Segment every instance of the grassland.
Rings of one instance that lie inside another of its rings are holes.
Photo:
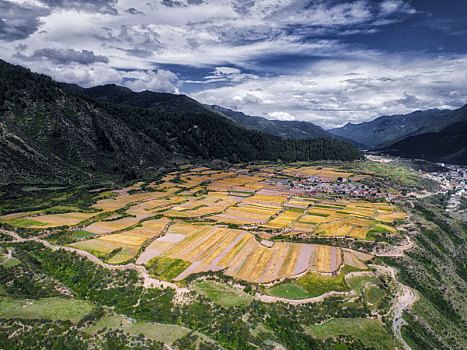
[[[313,326],[309,328],[308,332],[317,338],[324,339],[341,335],[350,335],[362,341],[367,346],[372,347],[377,350],[390,350],[394,349],[394,342],[391,336],[383,327],[382,323],[376,319],[368,319],[341,318],[337,319],[334,319],[321,325]]]
[[[292,282],[287,281],[279,284],[267,290],[267,293],[278,297],[294,299],[301,299],[315,297],[323,294],[329,291],[349,291],[350,289],[345,280],[345,274],[340,274],[333,276],[329,276],[313,273],[309,273],[304,276],[297,279]]]
[[[193,289],[194,289],[203,294],[214,302],[222,306],[227,307],[237,306],[241,305],[245,305],[249,303],[253,300],[252,296],[236,288],[234,288],[224,284],[212,281],[197,281],[192,285]]]
[[[173,259],[166,257],[158,257],[150,260],[146,266],[147,266],[149,272],[152,276],[160,278],[169,281],[173,280],[176,277],[191,265],[191,263],[187,261],[179,259]]]
[[[0,298],[0,318],[12,318],[35,319],[68,320],[76,323],[93,311],[94,305],[87,301],[72,299],[54,297],[35,300],[31,300],[4,298]]]
[[[141,334],[148,338],[170,344],[189,333],[189,329],[179,326],[159,323],[141,322],[136,322],[122,315],[112,314],[106,314],[96,321],[95,321],[84,330],[90,334],[94,334],[105,328],[115,330],[120,330],[133,335],[138,336]]]

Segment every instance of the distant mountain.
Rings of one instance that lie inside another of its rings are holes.
[[[418,111],[405,115],[382,116],[372,121],[357,124],[347,123],[345,126],[328,130],[332,134],[348,138],[361,143],[370,148],[380,148],[391,144],[407,137],[429,132],[437,132],[449,125],[463,120],[467,120],[467,105],[457,110],[444,110],[434,109],[423,111]]]
[[[11,65],[0,59],[0,183],[21,182],[77,182],[141,177],[156,168],[175,163],[219,159],[235,162],[245,162],[255,160],[277,160],[290,161],[328,159],[350,160],[360,158],[361,154],[351,146],[332,139],[302,140],[298,141],[286,140],[262,133],[244,129],[225,117],[220,118],[215,112],[205,113],[192,112],[176,113],[163,112],[148,108],[138,108],[105,103],[71,89],[53,81],[50,77],[33,73],[23,67]],[[183,99],[180,110],[186,111],[185,102],[190,100]]]
[[[217,114],[208,107],[185,95],[179,94],[164,93],[149,91],[135,92],[128,88],[114,84],[110,84],[88,88],[84,88],[74,84],[61,84],[68,88],[82,93],[105,102],[143,108],[152,108],[162,112],[183,113],[198,113]]]
[[[248,129],[260,131],[283,138],[297,139],[320,138],[332,137],[332,135],[319,126],[309,122],[301,121],[290,121],[270,120],[262,117],[246,115],[244,113],[221,107],[216,105],[211,105],[211,109],[229,117],[239,124]]]
[[[204,105],[193,99],[184,95],[181,95],[148,91],[136,92],[124,87],[111,84],[89,88],[83,88],[77,85],[71,84],[62,84],[66,87],[106,102],[130,106],[146,108],[150,108],[160,111],[178,113],[191,113],[195,112],[213,116],[228,118],[244,128],[262,132],[285,139],[296,139],[335,138],[359,148],[366,148],[362,144],[344,137],[334,135],[326,131],[313,123],[301,121],[289,121],[269,120],[265,118],[247,115],[243,113],[214,105],[212,106]]]
[[[388,147],[380,150],[385,153],[406,158],[412,158],[425,159],[431,161],[467,165],[467,120],[461,122],[455,123],[445,128],[438,132],[428,133],[409,137],[401,141],[399,141]]]

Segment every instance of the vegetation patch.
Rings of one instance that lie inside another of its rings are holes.
[[[253,298],[252,296],[246,293],[241,290],[231,287],[221,283],[210,281],[198,281],[193,284],[194,289],[203,294],[209,298],[214,302],[220,305],[225,307],[229,307],[249,304]]]
[[[146,322],[136,322],[129,318],[122,315],[112,314],[106,314],[100,318],[85,329],[85,332],[92,334],[96,333],[104,328],[116,330],[120,330],[132,335],[138,335],[142,334],[147,338],[169,344],[183,337],[189,333],[188,329],[180,326],[167,324]]]
[[[56,297],[51,298],[45,298],[36,300],[18,299],[4,298],[0,300],[0,318],[11,318],[34,319],[68,320],[75,323],[79,321],[84,317],[88,315],[94,310],[95,306],[90,302],[81,300]]]
[[[358,339],[367,346],[377,350],[394,349],[394,342],[391,336],[384,328],[380,321],[376,319],[350,318],[337,318],[339,319],[334,319],[321,325],[313,326],[309,329],[309,333],[313,336],[320,339],[324,339],[341,335],[349,335]]]
[[[23,218],[15,218],[5,221],[10,225],[16,227],[21,227],[40,226],[45,226],[48,224],[47,223],[36,221],[31,219]]]
[[[150,274],[154,277],[163,279],[169,281],[173,280],[176,277],[192,264],[187,261],[180,259],[174,259],[167,257],[157,257],[150,260],[147,265],[148,270]]]
[[[327,276],[314,273],[309,273],[302,277],[301,277],[293,282],[284,282],[274,287],[270,288],[267,292],[274,296],[293,299],[300,299],[316,297],[330,291],[346,291],[351,290],[345,281],[345,274],[339,274],[335,276]]]
[[[269,289],[268,292],[270,295],[282,298],[295,299],[303,299],[311,297],[310,293],[294,283],[285,283],[287,284],[282,284]]]
[[[73,231],[72,236],[73,238],[78,239],[87,238],[92,236],[96,234],[83,230],[76,230],[78,231]]]

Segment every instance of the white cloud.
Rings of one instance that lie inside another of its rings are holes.
[[[310,66],[308,70],[299,74],[270,77],[258,77],[235,85],[201,91],[192,95],[203,103],[220,105],[230,108],[236,108],[248,114],[274,117],[277,111],[288,113],[297,119],[311,121],[328,128],[343,125],[348,121],[359,122],[388,114],[409,113],[416,109],[443,108],[460,108],[459,102],[467,97],[467,57],[440,57],[436,59],[393,57],[382,57],[375,53],[356,54],[353,58],[320,61]],[[247,98],[254,95],[255,99]]]
[[[176,75],[172,72],[167,70],[160,69],[155,71],[133,72],[130,74],[135,80],[126,82],[125,85],[131,89],[137,91],[149,90],[161,92],[180,93],[176,85],[178,79]]]
[[[303,0],[175,0],[170,1],[124,0],[100,0],[96,2],[82,0],[79,11],[74,6],[63,8],[41,6],[40,11],[27,16],[35,20],[30,30],[14,37],[8,30],[2,44],[0,35],[0,57],[12,63],[26,65],[33,70],[53,76],[57,80],[72,82],[87,86],[109,83],[123,84],[138,91],[147,89],[156,91],[183,92],[184,80],[204,90],[191,94],[202,102],[238,109],[253,115],[313,121],[326,127],[367,120],[382,114],[407,113],[417,108],[424,109],[435,107],[448,108],[457,107],[467,94],[467,56],[429,56],[425,53],[381,53],[344,44],[349,35],[369,35],[381,30],[382,26],[402,20],[415,12],[408,1],[399,0],[317,1]],[[47,60],[34,62],[23,59],[50,47],[62,51],[93,52],[96,57],[106,57],[84,66],[82,59],[66,64],[51,65]],[[310,64],[265,67],[263,59],[292,55],[303,57],[318,57]],[[189,77],[191,67],[208,69],[204,77]],[[170,70],[161,69],[165,63],[183,66],[178,76]],[[68,0],[47,0],[47,4],[68,4]],[[38,0],[25,0],[29,7],[41,4]],[[16,4],[8,17],[16,16]],[[119,16],[111,15],[110,7],[118,12]],[[94,6],[104,11],[89,11]],[[21,55],[17,55],[16,47],[21,47]],[[326,34],[333,34],[333,39],[326,39]],[[11,4],[1,0],[1,4]]]
[[[279,111],[277,112],[269,112],[268,115],[269,118],[283,121],[292,121],[296,118],[287,112]]]

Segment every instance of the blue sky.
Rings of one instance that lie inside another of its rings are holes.
[[[355,1],[285,0],[74,0],[0,0],[0,58],[52,76],[57,80],[89,86],[111,83],[124,85],[136,91],[147,90],[184,93],[204,103],[214,104],[273,119],[310,121],[327,128],[372,119],[380,115],[407,113],[417,109],[442,108],[457,108],[467,103],[467,1],[463,0],[359,0]]]

